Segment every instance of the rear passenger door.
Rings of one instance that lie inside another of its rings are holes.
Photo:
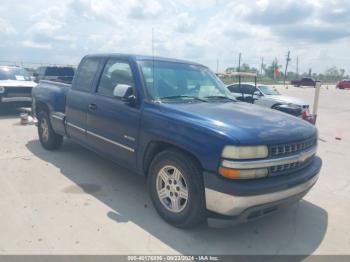
[[[86,135],[87,123],[87,113],[89,109],[89,104],[91,101],[93,86],[96,86],[97,77],[100,73],[102,66],[103,62],[101,58],[88,57],[83,59],[78,69],[76,78],[75,78],[71,89],[67,92],[66,108],[67,132],[69,136],[76,140],[80,142],[86,143],[87,141]]]
[[[119,98],[114,97],[113,92],[118,85],[127,85],[133,87],[133,94],[136,95],[134,79],[129,61],[115,58],[111,58],[107,62],[101,75],[95,95],[89,100],[90,108],[87,117],[87,136],[89,140],[89,145],[98,151],[106,155],[124,165],[131,166],[135,166],[136,160],[135,153],[137,145],[138,132],[140,117],[140,110],[138,105],[131,105],[123,101]]]

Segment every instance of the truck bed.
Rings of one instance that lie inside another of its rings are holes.
[[[58,82],[43,80],[39,82],[39,83],[32,91],[32,95],[33,99],[36,99],[45,102],[49,107],[51,112],[58,112],[65,113],[66,94],[69,89],[71,88],[71,84],[67,84]]]
[[[41,104],[45,104],[49,109],[52,127],[58,133],[62,135],[66,135],[64,122],[65,120],[65,111],[66,97],[67,91],[71,88],[71,84],[68,84],[46,80],[42,80],[32,91],[33,103],[33,113],[36,114],[38,109],[35,107],[39,105],[35,102],[39,100]]]

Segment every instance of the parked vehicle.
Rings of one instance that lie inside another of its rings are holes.
[[[350,80],[345,79],[340,81],[336,84],[336,88],[339,89],[350,89]]]
[[[291,81],[291,85],[293,85],[297,87],[306,86],[308,86],[315,87],[316,83],[316,81],[314,79],[306,77],[305,77],[300,80],[293,80]]]
[[[24,68],[17,66],[0,66],[0,105],[23,106],[30,106],[32,101],[31,94],[32,88],[37,85],[32,81],[30,76],[28,72]]]
[[[316,156],[317,140],[317,131],[315,127],[286,114],[261,107],[237,102],[218,78],[206,67],[195,63],[179,60],[145,56],[109,54],[105,55],[89,55],[83,58],[71,85],[42,80],[33,90],[33,111],[38,119],[38,134],[42,146],[49,150],[56,150],[62,145],[63,137],[68,137],[88,148],[147,178],[150,197],[159,215],[167,222],[178,227],[192,227],[208,218],[209,223],[216,226],[245,221],[264,215],[301,199],[316,182],[321,166],[321,159]]]
[[[227,87],[238,100],[242,100],[241,97],[244,96],[249,100],[253,100],[253,103],[259,105],[284,112],[301,118],[310,122],[313,121],[309,111],[309,104],[302,100],[294,97],[282,95],[274,88],[270,86],[266,85],[256,85],[252,83],[236,83],[237,84],[232,84]]]
[[[44,67],[39,67],[34,74],[35,80],[35,82],[39,83],[39,81],[44,80],[48,80],[58,82],[67,83],[71,83],[73,79],[74,73],[75,72],[73,67],[63,66],[42,66]]]

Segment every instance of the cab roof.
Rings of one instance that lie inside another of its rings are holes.
[[[107,54],[93,54],[85,56],[86,57],[93,57],[112,58],[118,58],[129,59],[135,61],[140,61],[151,60],[163,62],[170,62],[186,64],[190,64],[195,65],[204,66],[204,65],[194,62],[185,60],[170,58],[155,56],[145,55],[129,54],[113,53],[109,53]]]
[[[14,65],[0,65],[0,68],[22,68],[20,66]]]

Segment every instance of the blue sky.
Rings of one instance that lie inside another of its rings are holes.
[[[259,67],[261,56],[268,64],[276,57],[284,64],[286,53],[290,49],[292,58],[290,69],[296,70],[296,56],[299,56],[300,71],[306,71],[311,67],[313,71],[320,72],[331,66],[343,67],[350,74],[350,1],[342,0],[327,0],[281,1],[271,0],[249,1],[237,0],[233,1],[213,0],[192,1],[184,0],[123,0],[62,0],[58,1],[40,0],[23,1],[13,0],[1,0],[0,11],[0,60],[9,60],[51,63],[66,63],[77,64],[82,56],[89,53],[118,52],[127,53],[152,54],[152,28],[154,28],[154,46],[156,55],[193,60],[207,65],[216,71],[216,61],[219,56],[219,69],[238,64],[238,53],[242,52],[244,62]]]

